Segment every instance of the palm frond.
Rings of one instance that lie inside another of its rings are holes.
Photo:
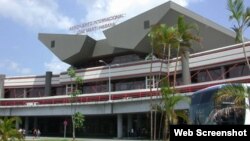
[[[190,102],[190,99],[187,97],[176,94],[177,92],[176,90],[169,86],[168,82],[165,80],[163,80],[161,89],[161,93],[163,98],[163,107],[162,107],[164,111],[166,116],[167,116],[168,120],[171,124],[175,124],[178,120],[179,114],[181,118],[185,119],[184,115],[183,115],[178,112],[177,114],[175,110],[176,105],[180,103],[181,102]]]
[[[189,123],[189,119],[187,111],[182,110],[178,110],[177,112],[176,110],[176,115],[182,119],[186,122]]]
[[[244,106],[245,100],[245,99],[249,94],[249,89],[242,84],[230,84],[225,86],[220,90],[219,90],[215,97],[215,102],[218,104],[222,104],[224,102],[233,102],[233,105],[236,106]]]
[[[194,24],[186,23],[184,19],[184,16],[179,16],[178,21],[177,28],[178,26],[178,31],[180,35],[181,40],[180,44],[182,44],[182,46],[189,47],[191,47],[191,42],[195,41],[196,42],[200,43],[201,41],[201,37],[199,35],[199,29],[197,24]]]
[[[244,31],[249,27],[250,27],[250,7],[245,8],[243,0],[228,0],[227,7],[231,14],[229,17],[229,20],[235,20],[237,24],[232,27],[236,34],[235,41],[237,43],[239,43],[243,41],[243,36],[242,36]]]
[[[239,24],[241,21],[241,20],[244,9],[243,1],[241,0],[229,0],[230,5],[229,3],[230,8],[229,6],[229,10],[232,14],[234,20],[235,19]]]
[[[178,43],[179,39],[179,36],[177,28],[172,26],[168,26],[165,24],[159,24],[161,25],[156,25],[152,26],[152,27],[149,34],[148,35],[151,41],[151,46],[153,47],[157,57],[162,58],[166,58],[164,57],[167,55],[163,54],[167,52],[163,51],[168,45],[171,45],[171,47],[176,47]]]
[[[250,7],[247,7],[245,12],[243,16],[244,22],[246,25],[245,29],[244,30],[249,27],[250,27]]]
[[[21,133],[19,133],[17,129],[15,127],[16,122],[20,121],[20,118],[16,117],[10,117],[12,118],[5,117],[0,119],[0,136],[1,134],[0,139],[2,141],[6,141],[10,139],[15,140],[17,139],[19,141],[23,141],[23,137]]]

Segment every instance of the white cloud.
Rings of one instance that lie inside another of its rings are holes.
[[[55,56],[53,56],[50,62],[45,62],[44,64],[46,71],[51,71],[55,74],[58,74],[62,72],[67,70],[69,67],[69,65],[61,61]]]
[[[77,0],[78,4],[80,4],[84,6],[84,7],[87,11],[87,13],[85,17],[81,22],[83,23],[114,15],[121,14],[125,14],[125,18],[121,19],[118,23],[122,21],[126,20],[137,15],[150,9],[166,2],[170,0],[128,0],[124,1],[118,0],[86,0],[88,1]],[[192,2],[200,2],[203,0],[171,0],[174,2],[182,6],[186,7]],[[91,36],[98,39],[99,38],[104,38],[104,36],[100,36],[100,34],[92,33],[89,35]]]
[[[41,29],[47,29],[51,31],[59,30],[68,31],[69,27],[73,26],[76,23],[74,19],[70,17],[64,15],[60,12],[59,8],[63,8],[63,4],[59,7],[57,0],[0,0],[0,16],[11,19],[16,22],[24,24],[30,27]],[[168,1],[170,0],[128,0],[124,1],[116,0],[76,0],[76,4],[81,4],[87,12],[85,18],[79,22],[86,22],[106,17],[118,14],[126,13],[126,17],[117,22],[123,21],[156,6]],[[199,2],[203,0],[171,0],[183,6],[187,6],[190,2]]]
[[[26,67],[24,67],[17,63],[11,60],[3,60],[2,62],[1,60],[0,67],[0,68],[10,71],[11,71],[17,74],[29,74],[31,73],[31,69]]]
[[[58,10],[58,4],[53,0],[0,0],[0,16],[2,16],[6,18],[9,18],[16,22],[25,24],[26,25],[30,27],[41,29],[51,29],[68,30],[68,28],[74,24],[74,20],[70,18],[61,14]]]

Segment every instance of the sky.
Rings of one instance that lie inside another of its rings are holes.
[[[123,0],[125,1],[117,0],[0,0],[0,74],[4,74],[8,77],[15,76],[40,75],[44,75],[46,71],[53,71],[53,75],[67,70],[66,69],[70,66],[62,62],[45,47],[38,39],[38,33],[76,34],[69,30],[70,27],[80,24],[119,14],[124,14],[125,16],[117,21],[119,23],[138,15],[143,12],[155,7],[168,1],[169,0]],[[208,19],[229,29],[235,24],[233,21],[229,21],[228,16],[229,18],[230,13],[227,9],[227,0],[171,0],[182,6]],[[87,34],[93,38],[98,39],[104,38],[101,30],[98,30]],[[250,30],[246,30],[245,36],[250,39]],[[250,0],[245,0],[244,5],[250,7]]]

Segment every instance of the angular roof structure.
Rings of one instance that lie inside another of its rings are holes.
[[[128,52],[129,51],[143,53],[149,53],[151,50],[150,43],[149,39],[147,35],[150,30],[150,26],[161,23],[164,23],[170,26],[176,24],[177,20],[180,15],[184,15],[186,21],[190,23],[196,23],[199,28],[200,35],[202,38],[202,47],[195,45],[193,46],[194,52],[198,52],[212,49],[228,45],[233,44],[235,35],[234,32],[207,19],[203,17],[198,15],[191,11],[170,1],[143,13],[117,25],[106,30],[103,32],[107,39],[99,40],[95,40],[87,35],[65,35],[53,34],[39,33],[39,40],[49,49],[60,59],[66,63],[75,66],[81,62],[86,62],[90,60],[95,58],[99,58],[103,56],[114,55],[118,53]]]

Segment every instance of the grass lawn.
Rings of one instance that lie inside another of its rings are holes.
[[[72,141],[72,138],[65,138],[67,139],[59,138],[49,138],[45,137],[47,138],[34,138],[36,139],[30,138],[26,138],[25,141]],[[75,140],[78,141],[82,141],[84,140],[78,139]]]
[[[72,141],[72,139],[33,139],[35,140],[31,139],[27,139],[24,141]],[[76,141],[77,141],[77,140],[76,139]]]
[[[28,139],[24,141],[72,141],[72,139],[33,139],[35,140],[31,139]]]

